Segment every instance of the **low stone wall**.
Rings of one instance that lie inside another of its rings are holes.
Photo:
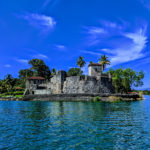
[[[49,95],[30,95],[24,96],[23,100],[26,101],[93,101],[94,99],[94,97],[99,96],[101,102],[102,101],[112,101],[108,98],[112,97],[116,97],[119,98],[123,101],[132,101],[137,100],[139,99],[139,95],[137,94],[53,94]]]

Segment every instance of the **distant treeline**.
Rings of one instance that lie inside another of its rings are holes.
[[[144,96],[145,95],[150,95],[150,91],[148,90],[133,90],[136,92],[142,92]]]

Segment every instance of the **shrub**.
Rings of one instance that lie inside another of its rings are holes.
[[[15,95],[23,95],[24,93],[24,91],[16,91],[12,94]]]
[[[122,98],[120,97],[113,96],[109,96],[108,98],[110,102],[117,102],[122,100]]]
[[[93,100],[95,102],[100,100],[100,97],[99,96],[95,96]]]

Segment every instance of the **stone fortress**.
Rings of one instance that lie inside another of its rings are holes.
[[[56,75],[55,75],[51,78],[49,82],[45,82],[47,81],[42,77],[29,77],[26,82],[26,86],[25,95],[43,95],[62,94],[97,94],[106,93],[110,94],[113,93],[113,89],[114,89],[112,85],[112,80],[111,75],[107,75],[102,73],[103,72],[102,65],[97,63],[92,63],[90,64],[89,65],[89,75],[85,76],[67,76],[67,73],[64,71],[57,71]]]

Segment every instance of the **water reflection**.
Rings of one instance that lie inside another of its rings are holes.
[[[0,133],[2,134],[0,138],[0,149],[58,149],[118,149],[146,149],[150,148],[150,97],[146,97],[149,99],[145,101],[133,102],[108,103],[94,102],[42,102],[0,102]]]

